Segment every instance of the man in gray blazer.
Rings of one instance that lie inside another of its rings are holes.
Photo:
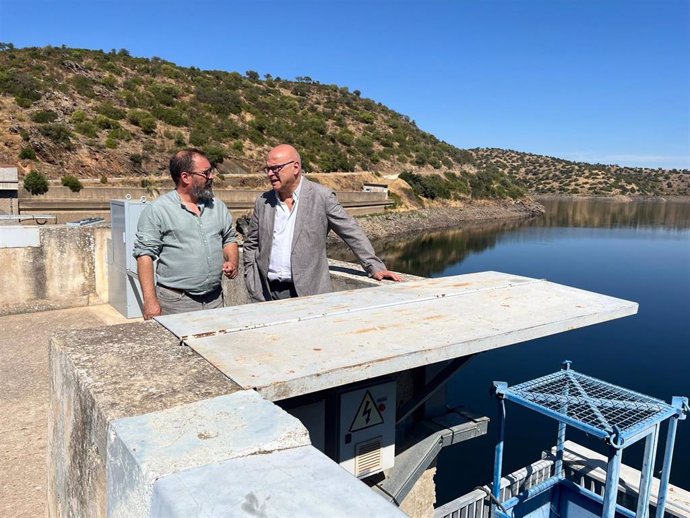
[[[396,281],[402,280],[398,274],[388,271],[382,261],[376,256],[369,240],[354,219],[348,215],[338,202],[333,191],[302,177],[301,160],[296,148],[283,143],[269,152],[264,169],[274,190],[264,193],[257,199],[250,225],[243,246],[243,257],[246,286],[252,300],[256,302],[325,293],[332,291],[326,252],[326,240],[329,230],[333,229],[352,250],[367,273],[376,280],[389,279]]]

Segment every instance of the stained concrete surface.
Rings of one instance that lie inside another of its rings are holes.
[[[0,316],[0,517],[35,517],[46,516],[46,474],[48,422],[49,384],[48,349],[49,338],[58,331],[110,325],[130,322],[108,305],[93,306],[43,312]]]

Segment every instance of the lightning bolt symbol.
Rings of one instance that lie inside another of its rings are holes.
[[[368,424],[371,418],[371,413],[370,402],[366,401],[364,409],[362,413],[365,417],[365,421],[367,425]]]

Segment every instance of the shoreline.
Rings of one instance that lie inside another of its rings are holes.
[[[614,196],[592,195],[579,195],[557,194],[535,194],[531,196],[535,201],[544,200],[565,200],[570,201],[593,200],[620,202],[632,202],[655,201],[664,202],[668,201],[679,202],[690,202],[690,196],[680,195],[671,195],[665,196],[659,195],[655,196],[651,195],[647,196],[634,196],[620,195]]]
[[[470,223],[479,224],[505,220],[524,219],[539,216],[544,213],[544,208],[538,203],[532,200],[502,200],[498,201],[484,200],[472,200],[458,207],[452,207],[432,208],[390,212],[356,218],[358,223],[368,237],[373,240],[403,235],[415,232],[443,230],[457,227],[464,223]],[[328,237],[328,245],[334,245],[340,242],[339,238],[332,233]]]

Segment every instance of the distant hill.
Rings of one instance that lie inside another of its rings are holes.
[[[671,170],[629,167],[569,161],[557,158],[509,150],[490,148],[478,148],[469,150],[477,167],[483,170],[498,170],[512,177],[534,194],[596,195],[601,196],[630,195],[677,195],[690,196],[690,170]]]
[[[166,174],[170,153],[184,146],[200,147],[221,164],[223,174],[258,173],[268,148],[282,142],[292,143],[300,150],[306,172],[373,171],[378,175],[406,173],[402,185],[413,201],[476,198],[520,198],[527,194],[547,192],[619,194],[687,193],[689,176],[665,172],[592,166],[498,149],[461,150],[419,129],[410,118],[344,87],[300,77],[293,81],[249,71],[243,74],[181,67],[159,58],[135,58],[125,50],[103,51],[52,47],[15,49],[12,44],[0,44],[0,163],[18,163],[24,175],[35,168],[54,180],[68,174],[84,179],[147,178]],[[587,178],[573,180],[581,171]]]

